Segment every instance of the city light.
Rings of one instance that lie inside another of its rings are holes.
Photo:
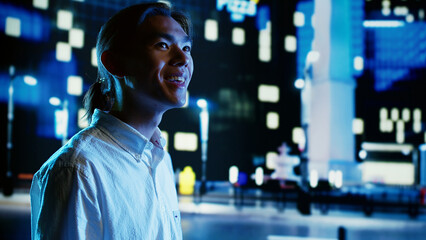
[[[49,0],[34,0],[32,1],[33,3],[34,8],[42,9],[43,10],[47,10],[49,6]]]
[[[237,166],[231,166],[229,169],[229,182],[232,184],[234,184],[238,182],[238,180],[239,170]]]
[[[17,37],[18,39],[21,35],[21,21],[19,18],[11,17],[7,17],[6,19],[5,34],[12,37]]]
[[[204,35],[205,39],[209,41],[217,41],[218,39],[219,34],[218,31],[218,23],[216,20],[212,19],[207,19],[205,22]]]
[[[277,86],[273,85],[260,84],[258,90],[258,97],[259,101],[264,102],[268,102],[275,103],[279,101],[280,97],[279,93],[279,89]]]
[[[293,20],[294,26],[299,27],[303,27],[305,24],[305,16],[303,12],[299,12],[297,11],[295,12],[294,12],[293,16]]]
[[[264,172],[262,167],[257,167],[255,171],[255,182],[257,186],[261,186],[263,184],[264,180]]]
[[[59,10],[57,13],[57,25],[58,29],[65,30],[69,30],[72,28],[73,22],[73,13],[69,11],[63,10]]]
[[[82,95],[83,91],[83,79],[79,76],[69,76],[67,79],[67,92],[69,95],[80,96]]]
[[[276,112],[268,112],[266,118],[266,124],[268,129],[278,129],[279,125],[279,114]]]
[[[284,49],[288,52],[296,52],[297,50],[297,41],[296,37],[291,35],[287,35],[285,38],[284,43]]]
[[[49,100],[49,103],[54,106],[59,106],[61,104],[61,100],[59,98],[55,97],[51,97]]]
[[[37,79],[29,75],[25,75],[24,77],[24,81],[27,85],[32,86],[36,86],[37,84]]]
[[[233,44],[240,46],[244,45],[245,43],[245,30],[242,28],[235,27],[232,31],[232,40]]]
[[[402,27],[406,24],[402,21],[392,20],[366,20],[363,22],[363,26],[367,28],[389,28]]]
[[[83,48],[84,44],[84,31],[80,29],[74,28],[73,28],[69,30],[69,43],[72,47],[79,48]]]
[[[198,138],[197,134],[193,133],[183,132],[176,132],[174,136],[174,146],[176,150],[183,151],[188,151],[193,152],[197,150],[198,148]]]
[[[294,86],[298,89],[303,89],[305,86],[305,80],[301,78],[297,79],[296,80],[294,83]]]
[[[65,62],[70,62],[72,57],[71,50],[72,52],[71,47],[68,43],[64,42],[58,42],[56,45],[56,58],[58,61]]]

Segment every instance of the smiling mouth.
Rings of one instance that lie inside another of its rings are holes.
[[[177,83],[184,83],[185,81],[185,79],[186,78],[177,76],[173,76],[168,78],[167,77],[166,81]]]

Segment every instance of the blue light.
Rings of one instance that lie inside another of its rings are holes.
[[[413,69],[422,69],[426,67],[426,56],[424,48],[426,40],[426,35],[420,33],[423,33],[426,26],[426,22],[416,22],[407,24],[402,27],[392,28],[388,27],[372,28],[367,28],[367,32],[372,33],[367,36],[373,36],[375,37],[367,40],[375,43],[369,45],[373,46],[369,50],[371,51],[370,55],[375,56],[365,61],[365,69],[369,69],[373,71],[375,82],[374,86],[376,91],[385,91],[393,87],[394,84],[399,81],[406,81],[413,78],[411,71]]]
[[[312,42],[314,38],[314,30],[312,26],[310,21],[306,21],[303,27],[296,27],[297,47],[297,78],[304,78],[304,72],[306,63],[306,59],[308,54],[312,49]],[[314,5],[313,1],[300,1],[296,6],[296,11],[303,13],[306,19],[311,19],[314,11]]]
[[[197,106],[201,108],[202,109],[203,109],[207,108],[208,104],[206,100],[204,99],[199,99],[197,102]]]
[[[18,18],[21,22],[21,37],[24,39],[40,42],[41,41],[46,41],[49,39],[50,31],[50,25],[48,20],[36,11],[33,10],[31,11],[27,9],[15,6],[8,4],[0,3],[0,31],[4,32],[6,24],[6,18],[11,17]]]
[[[231,21],[236,22],[240,22],[244,21],[246,15],[247,16],[255,16],[257,11],[257,6],[255,2],[247,0],[217,0],[216,3],[216,8],[218,11],[222,11],[226,6],[227,11],[230,13],[231,17]]]
[[[258,10],[258,14],[256,20],[256,26],[259,31],[262,30],[266,29],[267,25],[267,22],[270,21],[270,10],[269,6],[262,5],[264,6],[260,6]]]

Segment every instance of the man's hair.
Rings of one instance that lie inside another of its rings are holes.
[[[190,18],[182,12],[171,9],[167,4],[161,3],[143,3],[128,7],[120,11],[114,15],[102,26],[97,38],[97,43],[96,48],[98,67],[98,75],[97,80],[88,90],[84,97],[83,104],[87,111],[86,116],[90,123],[95,109],[97,108],[101,110],[107,111],[111,110],[113,100],[104,95],[107,91],[110,96],[115,97],[115,89],[113,77],[102,64],[101,59],[102,53],[108,50],[121,55],[127,56],[131,54],[137,38],[138,27],[148,18],[152,16],[165,16],[173,18],[182,28],[189,37],[192,37],[192,26]]]

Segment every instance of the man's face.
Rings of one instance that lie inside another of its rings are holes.
[[[156,111],[164,111],[173,108],[183,106],[186,100],[187,88],[191,79],[193,71],[193,62],[191,54],[191,40],[178,23],[173,18],[164,16],[153,16],[146,19],[140,27],[138,31],[137,45],[127,64],[126,70],[133,86],[131,92],[136,102],[132,103]]]

